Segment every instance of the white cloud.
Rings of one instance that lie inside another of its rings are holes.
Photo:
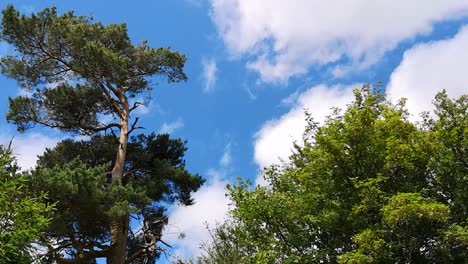
[[[252,101],[257,99],[257,95],[255,95],[249,86],[245,85],[244,88],[250,100]]]
[[[453,20],[468,15],[468,0],[414,0],[410,1],[398,0],[352,0],[348,1],[336,0],[323,1],[317,0],[211,0],[212,8],[212,18],[229,51],[236,56],[248,55],[249,60],[247,67],[260,73],[261,79],[268,82],[286,81],[289,77],[304,74],[312,65],[323,66],[344,59],[350,61],[345,64],[340,64],[332,71],[337,77],[345,75],[349,70],[361,70],[378,61],[386,51],[394,49],[399,42],[411,39],[418,35],[430,33],[435,22]]]
[[[214,91],[215,86],[217,79],[217,74],[218,70],[216,62],[213,58],[209,60],[204,60],[202,61],[203,71],[203,79],[205,83],[205,85],[203,91],[205,93],[209,93]]]
[[[281,105],[287,106],[288,107],[293,106],[296,102],[300,95],[300,90],[296,90],[296,91],[292,93],[287,97],[281,100]]]
[[[464,26],[457,35],[450,39],[423,44],[416,46],[405,52],[402,62],[394,71],[391,76],[387,91],[390,99],[394,102],[403,97],[408,98],[407,107],[412,115],[412,120],[419,120],[419,114],[424,111],[429,111],[434,109],[432,102],[436,93],[445,89],[450,97],[458,97],[464,94],[468,93],[467,76],[468,62],[468,54],[466,51],[468,47],[468,26]]]
[[[201,253],[200,244],[211,241],[211,237],[207,227],[213,228],[216,223],[223,222],[229,209],[229,199],[226,195],[227,191],[225,186],[229,183],[227,179],[231,169],[232,159],[231,151],[233,144],[230,142],[225,145],[223,154],[219,162],[219,169],[210,168],[206,173],[206,178],[210,179],[210,183],[203,186],[200,190],[193,194],[195,204],[191,206],[177,206],[170,215],[168,227],[162,232],[172,234],[166,237],[167,241],[174,245],[176,249],[175,255],[181,259],[196,257]],[[185,236],[182,240],[173,234],[184,233]]]
[[[35,133],[30,133],[32,134],[14,136],[12,144],[13,155],[16,157],[19,167],[24,170],[33,168],[35,165],[37,160],[37,156],[43,154],[46,148],[52,148],[62,139],[58,138],[52,138],[41,134]],[[0,135],[0,144],[6,145],[10,143],[11,137],[4,135]]]
[[[232,162],[231,148],[232,144],[230,143],[226,145],[224,152],[220,160],[220,165],[224,167],[225,167],[229,166]]]
[[[294,141],[300,143],[303,135],[306,124],[304,110],[307,109],[312,115],[315,121],[319,122],[323,122],[326,116],[330,114],[333,107],[345,108],[346,104],[350,103],[353,98],[353,89],[360,88],[360,85],[354,85],[346,86],[338,85],[330,87],[323,85],[313,87],[298,96],[290,111],[279,118],[271,120],[263,124],[262,128],[255,134],[254,153],[254,157],[256,162],[260,168],[268,167],[273,164],[277,164],[282,160],[286,160],[292,153],[293,145]],[[257,184],[266,184],[260,176],[257,180]]]
[[[169,123],[163,123],[159,131],[160,134],[165,133],[171,134],[172,133],[176,130],[184,127],[184,123],[182,119],[179,117],[176,121]]]
[[[169,218],[169,224],[164,233],[184,233],[186,238],[180,239],[175,235],[168,235],[164,240],[177,247],[175,254],[182,258],[189,258],[200,254],[200,244],[211,239],[210,235],[206,228],[206,225],[213,227],[218,222],[222,222],[228,211],[228,200],[225,187],[227,183],[216,179],[211,184],[203,186],[200,190],[193,195],[196,203],[191,206],[179,206],[173,211]],[[212,172],[216,174],[220,174],[217,170]]]

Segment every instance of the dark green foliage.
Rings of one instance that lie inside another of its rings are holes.
[[[132,132],[139,128],[134,112],[150,95],[152,77],[167,78],[168,82],[179,82],[188,79],[183,71],[186,57],[167,48],[152,49],[145,41],[138,45],[131,43],[125,24],[104,25],[88,17],[76,16],[72,11],[59,15],[56,8],[49,8],[29,16],[21,15],[14,7],[10,6],[3,11],[1,38],[16,49],[14,53],[1,59],[2,74],[16,80],[28,95],[10,99],[10,107],[7,117],[21,133],[37,124],[58,129],[62,131],[85,135],[97,135],[88,142],[65,141],[41,157],[37,168],[30,176],[30,190],[37,193],[46,192],[50,193],[49,201],[57,203],[58,210],[42,242],[48,249],[47,260],[68,263],[93,263],[97,257],[107,258],[108,263],[118,264],[135,262],[145,257],[155,258],[159,254],[155,244],[160,241],[161,231],[167,220],[164,214],[164,205],[178,201],[187,205],[192,204],[191,192],[198,190],[203,181],[198,175],[193,175],[186,170],[183,158],[186,149],[183,141],[169,139],[168,135],[140,135],[129,140]],[[130,217],[138,217],[144,223],[142,231],[132,234]],[[115,137],[101,136],[104,132],[112,133]]]
[[[145,233],[138,232],[129,236],[129,256],[144,246],[144,235],[160,239],[162,230],[167,222],[164,205],[178,201],[188,206],[193,203],[190,194],[201,186],[204,181],[200,176],[190,174],[185,168],[184,156],[186,149],[185,142],[179,139],[170,139],[168,134],[157,135],[151,134],[132,137],[128,145],[127,160],[125,167],[124,184],[120,186],[110,185],[110,165],[115,158],[115,152],[118,145],[116,137],[98,135],[93,137],[88,141],[63,140],[53,149],[47,149],[43,156],[39,157],[37,169],[31,176],[31,190],[50,193],[49,201],[57,203],[57,209],[49,230],[46,235],[48,241],[58,240],[64,247],[59,253],[77,254],[78,244],[85,250],[90,250],[98,244],[105,251],[108,247],[104,244],[110,239],[109,226],[112,216],[130,214],[144,225]],[[146,257],[155,258],[159,256],[160,251],[148,251]],[[74,238],[78,243],[66,246]]]
[[[2,39],[15,47],[15,54],[4,57],[1,61],[2,73],[18,81],[19,85],[31,92],[31,97],[18,97],[10,100],[10,110],[8,114],[8,120],[18,125],[20,132],[37,123],[67,131],[85,134],[90,134],[117,126],[113,124],[100,124],[98,116],[110,114],[120,118],[125,104],[115,91],[119,90],[122,96],[133,98],[138,95],[143,95],[151,89],[148,76],[166,76],[169,82],[176,82],[186,80],[183,68],[186,59],[183,55],[166,48],[152,49],[144,42],[137,46],[131,43],[125,24],[106,26],[87,17],[76,16],[72,11],[58,16],[56,8],[48,8],[29,17],[20,14],[12,5],[3,11],[2,26]]]
[[[468,95],[463,96],[456,100],[450,100],[445,93],[439,93],[434,101],[437,108],[436,112],[438,119],[427,121],[427,127],[431,132],[428,140],[434,144],[431,144],[433,156],[430,162],[430,169],[435,178],[435,192],[438,192],[438,199],[451,206],[451,210],[457,222],[467,222],[468,216],[468,119],[467,115],[468,111]]]
[[[15,99],[9,99],[11,111],[7,115],[8,120],[18,125],[19,131],[24,131],[37,123],[64,130],[77,133],[83,132],[84,133],[93,132],[94,129],[100,127],[97,113],[104,114],[110,114],[112,111],[110,104],[106,100],[101,91],[97,89],[92,89],[86,86],[78,85],[72,87],[66,84],[61,84],[57,87],[44,89],[42,100],[37,93],[33,95],[38,98],[19,97]]]
[[[321,127],[309,118],[303,147],[298,146],[289,163],[269,167],[264,174],[270,186],[251,188],[250,184],[241,181],[235,186],[230,186],[230,195],[233,203],[232,220],[215,230],[213,244],[199,260],[200,263],[231,263],[233,255],[239,259],[239,263],[465,263],[468,258],[467,180],[468,176],[467,144],[468,128],[468,95],[452,101],[444,92],[436,96],[436,118],[431,118],[427,115],[422,125],[415,125],[408,120],[403,101],[396,105],[389,104],[381,94],[375,94],[369,85],[360,90],[355,90],[355,101],[349,105],[343,114],[336,110]]]
[[[183,159],[186,149],[185,142],[179,139],[170,139],[168,134],[155,135],[155,134],[146,135],[140,134],[131,138],[128,145],[127,156],[127,160],[125,165],[124,184],[144,188],[148,196],[154,201],[163,201],[167,203],[172,203],[178,201],[188,206],[193,202],[190,196],[191,192],[198,189],[204,181],[200,176],[190,174],[185,168],[185,160]],[[93,137],[88,141],[77,141],[67,140],[60,142],[53,150],[47,149],[43,156],[39,156],[38,165],[39,168],[52,168],[57,165],[65,165],[77,158],[85,164],[91,167],[101,166],[112,163],[115,158],[115,153],[118,146],[118,140],[113,136],[106,136],[98,135]]]
[[[48,226],[50,214],[54,208],[45,204],[46,195],[41,194],[37,197],[31,196],[25,192],[26,186],[26,179],[16,172],[17,169],[9,149],[6,149],[0,144],[0,263],[22,263],[27,264],[33,261],[31,253],[33,248],[31,244],[37,240]]]

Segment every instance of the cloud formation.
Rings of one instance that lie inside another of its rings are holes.
[[[13,138],[12,146],[13,154],[17,160],[17,162],[21,169],[25,170],[32,169],[35,165],[37,160],[37,156],[43,154],[46,148],[52,148],[62,139],[49,137],[38,133],[32,133],[25,135],[18,135]],[[8,145],[12,138],[8,136],[4,135],[0,135],[0,144]]]
[[[214,91],[215,86],[217,78],[217,74],[218,70],[216,61],[213,59],[209,59],[211,60],[202,60],[203,72],[204,87],[203,92],[205,93],[209,93]]]
[[[468,89],[466,83],[466,70],[468,66],[468,53],[463,52],[468,46],[468,26],[464,26],[453,38],[417,45],[406,51],[400,64],[392,73],[386,91],[388,98],[394,103],[403,98],[407,98],[407,108],[412,116],[412,120],[419,120],[419,114],[424,111],[430,111],[434,109],[432,102],[437,92],[445,89],[448,95],[455,98],[467,93]],[[254,146],[255,150],[255,162],[262,168],[289,158],[294,141],[300,141],[305,125],[303,109],[307,107],[317,121],[323,121],[332,106],[342,108],[353,99],[352,89],[361,87],[357,85],[328,87],[324,85],[318,85],[301,94],[294,93],[281,102],[286,105],[292,104],[290,111],[279,118],[265,122],[261,129],[256,133]],[[256,183],[264,184],[263,179],[259,178]]]
[[[177,207],[171,215],[169,225],[164,232],[171,233],[183,233],[186,238],[180,239],[175,235],[168,235],[166,239],[168,243],[176,246],[176,255],[182,258],[188,258],[199,255],[201,251],[200,246],[201,243],[211,240],[210,235],[206,228],[206,225],[213,227],[217,221],[222,221],[226,215],[228,208],[228,198],[225,196],[226,192],[225,187],[227,182],[215,180],[212,184],[206,185],[193,195],[196,202],[193,206],[183,206]]]
[[[211,241],[211,237],[206,226],[213,228],[217,222],[222,222],[227,215],[229,207],[229,199],[226,195],[226,186],[229,182],[227,180],[233,159],[231,153],[232,143],[228,143],[225,147],[222,155],[219,161],[219,167],[209,169],[206,173],[206,177],[209,181],[201,189],[192,195],[196,204],[189,206],[177,206],[170,214],[168,226],[163,233],[171,233],[165,239],[176,248],[175,256],[183,259],[194,257],[201,254],[200,244]],[[182,239],[177,237],[174,233],[183,233],[186,237]]]
[[[182,118],[179,117],[176,121],[167,123],[168,122],[163,123],[159,131],[159,134],[168,133],[166,134],[171,134],[176,130],[184,127],[184,123],[182,119]]]
[[[246,55],[250,59],[246,67],[259,73],[262,80],[266,82],[278,82],[287,81],[290,77],[307,73],[311,66],[323,66],[339,62],[332,71],[337,77],[345,75],[349,70],[362,70],[378,61],[384,53],[393,49],[402,41],[409,40],[419,35],[429,34],[435,22],[454,20],[468,15],[468,0],[436,0],[432,1],[420,0],[405,1],[401,0],[353,0],[349,1],[333,0],[328,1],[310,0],[292,0],[287,2],[280,0],[211,0],[212,8],[212,18],[222,39],[230,52],[236,56]],[[341,61],[347,61],[344,65]]]
[[[434,109],[432,102],[436,94],[444,89],[450,97],[459,97],[468,92],[467,76],[468,62],[468,54],[466,51],[468,47],[468,26],[464,26],[460,30],[453,38],[418,45],[406,51],[400,64],[391,75],[389,84],[387,88],[387,92],[391,101],[395,102],[403,97],[408,98],[407,107],[411,114],[413,120],[419,120],[419,114],[424,111],[430,111]]]

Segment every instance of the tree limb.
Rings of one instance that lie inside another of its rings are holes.
[[[127,133],[127,135],[131,134],[134,130],[139,129],[143,129],[144,127],[139,126],[138,128],[136,125],[139,120],[139,116],[138,118],[137,116],[135,120],[131,126],[130,130]]]

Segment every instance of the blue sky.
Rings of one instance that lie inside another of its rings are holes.
[[[417,113],[431,109],[430,103],[436,92],[445,89],[452,98],[467,93],[468,43],[468,0],[451,0],[375,1],[371,0],[329,1],[295,0],[171,0],[149,1],[29,1],[1,1],[0,8],[12,3],[25,13],[37,12],[48,6],[57,6],[60,12],[73,10],[80,15],[91,15],[105,24],[126,23],[132,40],[136,43],[147,40],[152,47],[170,47],[185,54],[189,58],[185,70],[190,80],[184,83],[167,85],[164,81],[153,88],[152,100],[144,111],[140,111],[141,121],[147,132],[165,132],[188,140],[187,165],[192,172],[198,172],[208,180],[206,184],[195,196],[197,204],[189,208],[178,207],[171,209],[171,220],[164,239],[174,245],[173,256],[189,257],[198,254],[198,243],[208,238],[204,224],[221,220],[227,209],[227,201],[224,196],[224,186],[240,176],[264,185],[259,173],[260,168],[279,162],[280,158],[288,158],[293,140],[300,140],[304,125],[303,109],[307,108],[318,121],[323,120],[332,106],[343,107],[352,99],[352,89],[364,84],[382,82],[392,102],[402,97],[408,98],[408,107],[415,121],[419,119]],[[15,152],[24,167],[33,166],[36,155],[67,136],[54,131],[38,128],[20,136],[4,117],[0,119],[0,143],[8,142],[14,135]],[[6,116],[8,97],[18,95],[19,91],[14,81],[1,77],[0,116]],[[0,44],[0,54],[4,55],[12,50]],[[185,232],[186,238],[180,241],[176,233]]]

